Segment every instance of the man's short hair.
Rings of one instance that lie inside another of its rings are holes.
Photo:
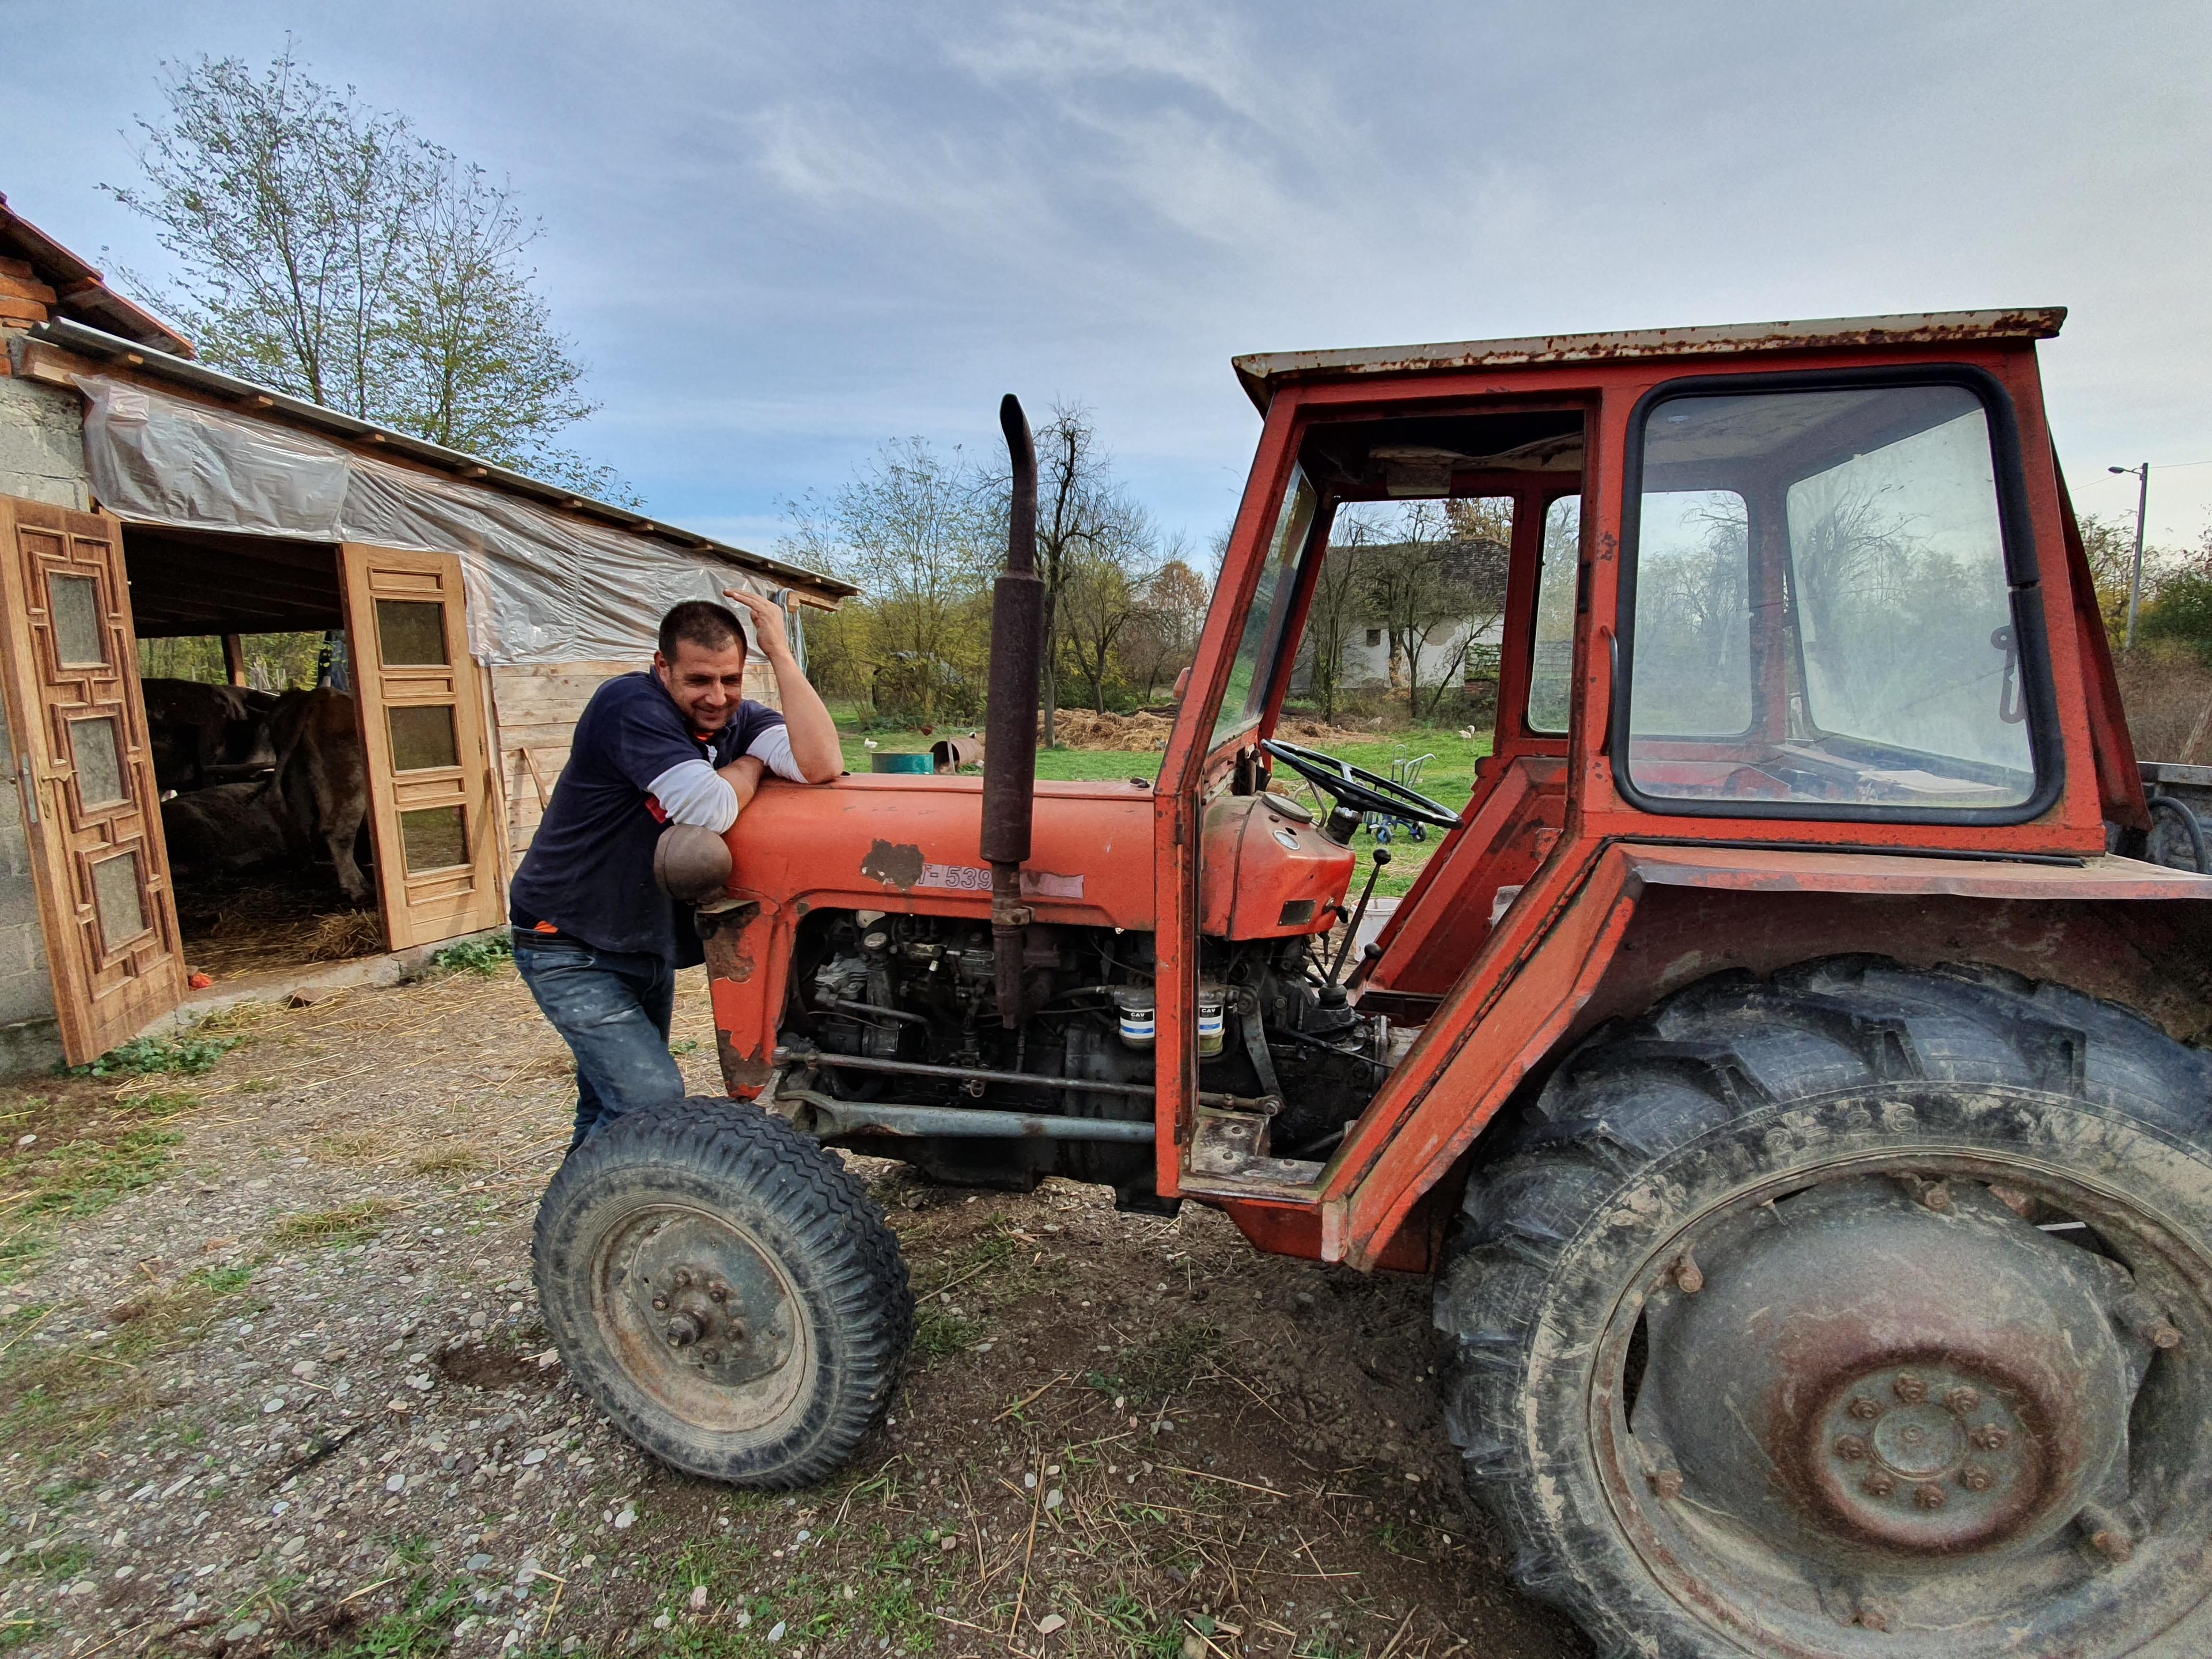
[[[689,600],[676,605],[662,617],[658,634],[658,647],[663,658],[672,664],[679,642],[689,642],[709,651],[723,651],[734,643],[742,653],[745,649],[745,638],[738,617],[729,607],[708,600]]]

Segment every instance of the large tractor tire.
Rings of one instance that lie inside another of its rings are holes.
[[[1854,957],[1705,981],[1584,1042],[1547,1081],[1506,1153],[1475,1172],[1437,1291],[1437,1322],[1454,1340],[1447,1413],[1476,1498],[1509,1536],[1520,1583],[1578,1620],[1606,1659],[2060,1655],[2082,1659],[2212,1654],[2212,1063],[2125,1009],[1990,969],[1913,969]]]
[[[904,1261],[881,1212],[836,1157],[766,1111],[725,1099],[694,1098],[628,1114],[590,1136],[558,1171],[538,1209],[533,1251],[539,1297],[556,1347],[573,1379],[634,1441],[669,1463],[704,1478],[777,1489],[816,1482],[835,1473],[887,1408],[911,1336],[915,1313]]]

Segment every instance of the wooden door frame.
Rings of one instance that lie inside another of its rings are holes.
[[[459,556],[344,542],[338,549],[356,720],[367,763],[371,833],[376,856],[378,892],[388,949],[402,950],[497,927],[506,920],[503,814],[489,745],[484,678],[469,647],[466,585]],[[425,599],[446,605],[445,665],[385,665],[376,609],[379,598]],[[401,774],[395,766],[389,709],[415,703],[445,704],[450,696],[458,765],[422,774]],[[461,808],[469,861],[411,876],[407,869],[403,813],[448,805]],[[451,678],[449,690],[411,698],[404,691],[410,680],[429,687],[443,673]],[[389,587],[421,583],[414,591],[379,592],[380,579]]]
[[[186,975],[151,755],[120,520],[112,514],[0,495],[0,696],[4,696],[28,843],[59,1031],[67,1060],[85,1064],[174,1009],[185,996]],[[119,762],[127,794],[118,807],[89,809],[64,799],[78,774],[72,739],[58,738],[40,665],[37,617],[48,615],[50,592],[33,608],[22,541],[26,531],[62,539],[98,541],[110,550],[100,574],[106,605],[100,617],[118,695],[102,703],[120,712]],[[147,926],[118,949],[107,947],[89,881],[94,851],[75,843],[95,826],[106,826],[110,845],[140,855],[139,900]],[[128,957],[137,961],[120,982],[102,990],[96,980]]]

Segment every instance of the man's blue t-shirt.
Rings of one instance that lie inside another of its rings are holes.
[[[696,734],[656,676],[635,672],[608,681],[595,692],[574,729],[570,753],[537,833],[510,886],[511,920],[516,929],[544,931],[540,923],[604,951],[654,954],[682,968],[703,959],[689,915],[659,889],[652,873],[655,845],[667,817],[649,790],[653,781],[684,762],[704,760],[718,769],[745,754],[762,732],[783,725],[783,715],[754,701],[744,700],[717,733]]]

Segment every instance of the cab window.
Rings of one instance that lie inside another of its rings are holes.
[[[1285,496],[1260,580],[1243,618],[1228,682],[1209,744],[1209,749],[1256,725],[1267,705],[1268,672],[1295,597],[1297,568],[1313,525],[1318,497],[1302,468],[1296,471]]]
[[[1660,398],[1645,413],[1632,556],[1625,775],[1632,793],[1650,802],[1739,811],[1817,810],[1934,817],[2022,807],[2036,795],[2036,763],[1999,501],[1990,418],[1978,394],[1964,384],[1861,386]]]

